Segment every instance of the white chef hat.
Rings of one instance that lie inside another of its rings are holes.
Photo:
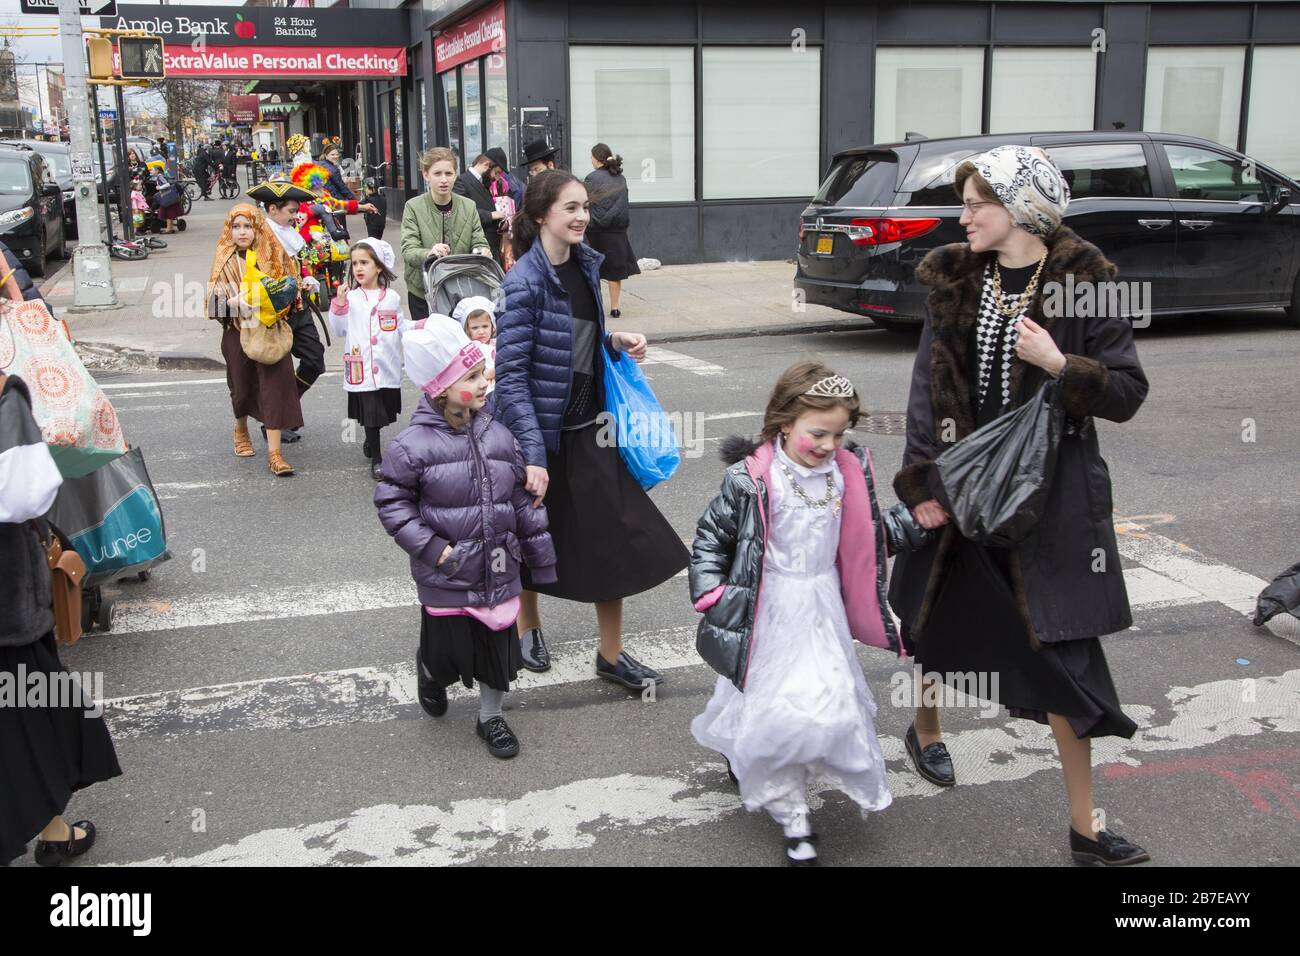
[[[463,327],[469,315],[477,311],[485,311],[491,319],[494,330],[496,326],[495,319],[495,303],[490,299],[483,296],[469,296],[459,301],[452,311],[452,318]]]
[[[360,240],[354,245],[358,246],[365,245],[373,251],[376,257],[385,267],[390,272],[394,272],[396,260],[394,251],[391,245],[385,240],[368,237]]]
[[[445,315],[433,314],[428,317],[422,329],[414,329],[404,334],[402,339],[405,367],[408,375],[432,399],[436,398],[475,366],[487,358],[480,344],[469,339],[461,326]]]

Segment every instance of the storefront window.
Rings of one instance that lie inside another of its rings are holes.
[[[383,178],[387,185],[391,186],[395,185],[394,161],[392,127],[392,91],[380,94],[378,98],[378,130],[381,153],[381,162],[389,164],[383,169]]]
[[[810,196],[817,191],[820,179],[820,48],[783,46],[776,48],[705,48],[702,61],[703,199],[714,199]]]
[[[875,142],[903,141],[907,132],[918,132],[930,138],[981,134],[982,121],[983,71],[984,51],[980,49],[915,47],[877,48],[876,55],[875,111]]]
[[[1002,48],[993,50],[989,133],[1058,130],[1091,130],[1094,126],[1096,86],[1096,54],[1089,49],[1039,48]]]
[[[480,66],[479,61],[463,65],[461,69],[464,147],[461,168],[467,167],[483,151],[482,138],[482,116]]]
[[[1294,91],[1300,88],[1300,46],[1255,47],[1253,59],[1246,146],[1249,155],[1294,178],[1300,178],[1300,112],[1294,107]]]
[[[448,143],[449,147],[459,155],[461,151],[461,127],[459,103],[459,70],[449,70],[439,76],[440,92],[444,106],[446,124],[442,131],[442,137]]]
[[[486,147],[501,147],[509,156],[510,152],[509,135],[509,119],[506,58],[504,54],[494,53],[483,58],[485,81],[485,96],[487,111],[486,124]]]
[[[623,158],[631,202],[691,201],[695,199],[694,78],[694,52],[691,48],[622,46],[616,47],[575,46],[570,48],[571,153],[563,160],[580,175],[586,175],[591,147],[602,141]]]
[[[1153,132],[1168,132],[1197,136],[1235,149],[1239,130],[1245,50],[1241,47],[1155,47],[1148,50],[1145,109],[1142,129]]]

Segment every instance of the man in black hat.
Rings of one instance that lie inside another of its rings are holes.
[[[488,189],[487,180],[496,163],[486,154],[480,154],[473,162],[471,166],[458,176],[453,186],[453,191],[470,199],[475,202],[483,229],[494,258],[501,265],[502,259],[500,236],[500,223],[506,216],[497,210],[492,196]]]
[[[544,139],[537,139],[525,144],[525,160],[529,175],[532,176],[545,170],[558,168],[555,160],[558,150],[549,146]]]

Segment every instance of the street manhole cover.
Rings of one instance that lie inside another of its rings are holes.
[[[905,434],[906,418],[906,412],[876,412],[859,420],[856,430],[864,432],[889,435],[901,435]]]

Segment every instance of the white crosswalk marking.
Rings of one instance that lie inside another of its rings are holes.
[[[476,798],[453,801],[448,806],[383,804],[359,809],[345,817],[294,827],[265,830],[197,855],[182,857],[154,857],[132,865],[289,866],[345,864],[420,866],[464,864],[497,854],[592,848],[602,832],[635,830],[651,835],[675,828],[703,825],[741,811],[741,803],[724,781],[722,764],[707,762],[670,776],[622,775],[576,781],[507,800]],[[1152,724],[1154,708],[1139,705],[1124,708],[1142,727],[1132,740],[1110,737],[1093,741],[1093,763],[1123,763],[1137,767],[1149,756],[1197,748],[1228,739],[1267,733],[1300,733],[1300,669],[1257,680],[1255,697],[1246,702],[1239,681],[1227,680],[1171,689],[1166,695],[1172,715],[1166,723]],[[998,726],[949,734],[946,738],[962,788],[1021,779],[1060,766],[1049,729],[1027,721],[1011,721]],[[941,792],[912,772],[904,761],[904,744],[898,737],[882,736],[883,756],[897,768],[887,774],[894,800],[933,796]]]
[[[726,369],[721,366],[698,359],[678,352],[655,346],[649,346],[647,350],[647,355],[643,365],[663,364],[702,376],[712,376],[725,374]]]

